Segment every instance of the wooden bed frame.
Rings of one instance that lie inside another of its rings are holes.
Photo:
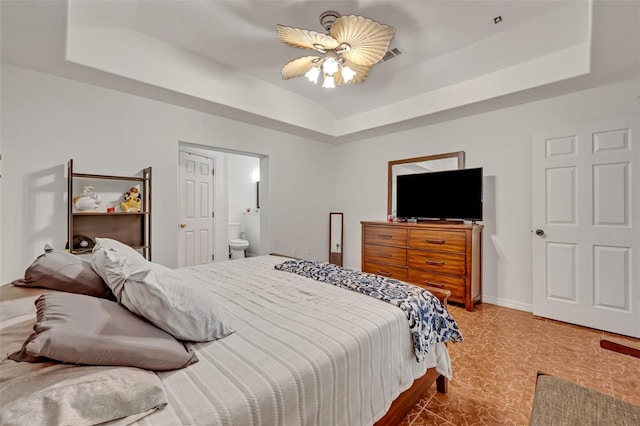
[[[396,426],[401,422],[429,388],[436,382],[437,391],[444,394],[448,389],[448,380],[437,372],[435,368],[429,368],[423,376],[415,380],[410,388],[403,392],[394,400],[386,414],[379,420],[375,424],[375,426]],[[433,287],[427,287],[428,290],[442,302],[446,308],[451,291],[445,290]],[[301,259],[277,253],[270,253],[270,255],[283,257],[300,260]]]
[[[437,391],[444,394],[448,389],[448,382],[447,378],[439,374],[435,368],[429,368],[423,376],[415,380],[412,386],[401,394],[394,401],[384,417],[375,423],[376,426],[394,426],[399,424],[406,416],[429,388],[436,382]],[[433,288],[429,288],[429,291],[435,295],[446,307],[447,305],[447,300],[450,295],[450,291]]]

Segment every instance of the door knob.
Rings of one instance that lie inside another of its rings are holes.
[[[183,223],[182,222],[179,226],[181,227],[179,228],[186,228],[187,226],[187,224]]]
[[[541,236],[545,235],[545,233],[542,229],[538,229],[535,231],[536,235]]]

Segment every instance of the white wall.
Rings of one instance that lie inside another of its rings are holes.
[[[329,167],[333,146],[159,102],[2,63],[1,76],[2,127],[2,229],[0,277],[4,283],[19,277],[48,242],[61,249],[66,244],[65,163],[72,157],[76,171],[101,174],[132,175],[147,166],[153,166],[153,260],[171,267],[177,265],[177,185],[179,141],[260,154],[269,156],[268,184],[269,225],[266,242],[270,251],[290,254],[311,247],[309,258],[326,259],[328,226],[327,219],[333,196],[333,174]]]
[[[533,132],[566,124],[592,121],[621,115],[638,114],[639,80],[627,82],[532,103],[339,146],[334,149],[333,156],[336,166],[334,211],[343,211],[345,223],[344,266],[360,268],[361,240],[360,220],[385,220],[387,212],[387,161],[461,150],[466,152],[466,167],[484,167],[484,215],[483,300],[530,311],[532,302],[531,197],[531,141]]]
[[[460,150],[465,151],[467,167],[485,167],[484,301],[530,310],[532,301],[531,258],[531,171],[530,146],[533,133],[547,128],[638,113],[639,80],[631,81],[343,145],[332,146],[147,99],[2,64],[2,157],[1,276],[3,283],[19,277],[47,242],[61,249],[66,242],[66,224],[64,163],[72,157],[79,172],[130,175],[151,164],[154,177],[154,260],[172,267],[177,263],[177,157],[179,141],[270,156],[268,163],[260,161],[269,197],[260,201],[269,213],[265,250],[318,259],[327,259],[328,211],[344,211],[344,266],[360,268],[360,221],[386,218],[387,161]]]

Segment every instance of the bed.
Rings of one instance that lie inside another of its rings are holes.
[[[180,269],[193,282],[213,293],[226,312],[236,332],[216,341],[190,344],[199,361],[179,370],[155,372],[153,378],[135,368],[79,366],[49,362],[35,364],[4,359],[0,365],[0,384],[7,389],[16,384],[37,389],[47,371],[85,372],[95,375],[111,372],[127,379],[148,382],[149,400],[158,397],[157,388],[161,387],[163,397],[140,412],[122,413],[108,420],[120,424],[155,425],[197,425],[201,424],[270,425],[314,424],[318,425],[397,424],[427,388],[437,381],[439,391],[446,392],[446,378],[451,377],[451,364],[445,342],[433,344],[423,362],[417,362],[405,313],[397,307],[371,297],[275,269],[286,258],[269,255]],[[10,284],[0,287],[1,346],[4,353],[17,350],[33,331],[35,299],[51,290],[15,287]],[[125,384],[119,391],[127,398],[134,398],[142,391],[138,385]],[[100,404],[100,395],[92,395],[91,403]],[[3,408],[10,402],[1,394]]]

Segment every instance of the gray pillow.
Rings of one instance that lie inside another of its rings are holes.
[[[35,332],[24,343],[21,350],[10,355],[9,358],[18,361],[37,362],[55,360],[67,363],[95,365],[129,366],[152,370],[172,370],[182,368],[197,361],[195,353],[170,335],[129,311],[115,302],[88,296],[66,293],[51,293],[40,296],[35,302],[37,310],[37,321],[34,327]]]
[[[142,262],[146,261],[145,257],[137,250],[117,240],[108,238],[95,238],[96,243],[95,244],[94,251],[101,248],[115,250],[124,254],[130,257],[135,258]]]
[[[121,297],[126,280],[129,274],[135,271],[156,268],[164,270],[170,270],[159,264],[148,261],[133,249],[113,240],[97,238],[97,242],[92,254],[91,261],[92,270],[101,277],[114,295],[116,301],[121,302]],[[114,267],[112,258],[118,258],[118,263]]]
[[[143,260],[115,248],[99,248],[97,244],[92,259],[92,266],[105,280],[117,298],[117,301],[131,311],[145,318],[153,324],[181,341],[203,342],[221,339],[234,331],[224,308],[217,303],[215,295],[200,283],[196,282],[181,270],[172,270],[161,265]]]
[[[178,339],[196,342],[205,342],[224,338],[235,330],[231,325],[225,310],[215,300],[215,295],[191,279],[180,270],[164,270],[152,268],[135,272],[128,275],[121,297],[120,303]]]
[[[39,256],[26,270],[23,279],[13,281],[12,285],[27,287],[37,287],[104,298],[113,298],[109,288],[104,281],[92,268],[90,262],[79,257],[63,251],[52,251],[45,246],[45,253]]]

